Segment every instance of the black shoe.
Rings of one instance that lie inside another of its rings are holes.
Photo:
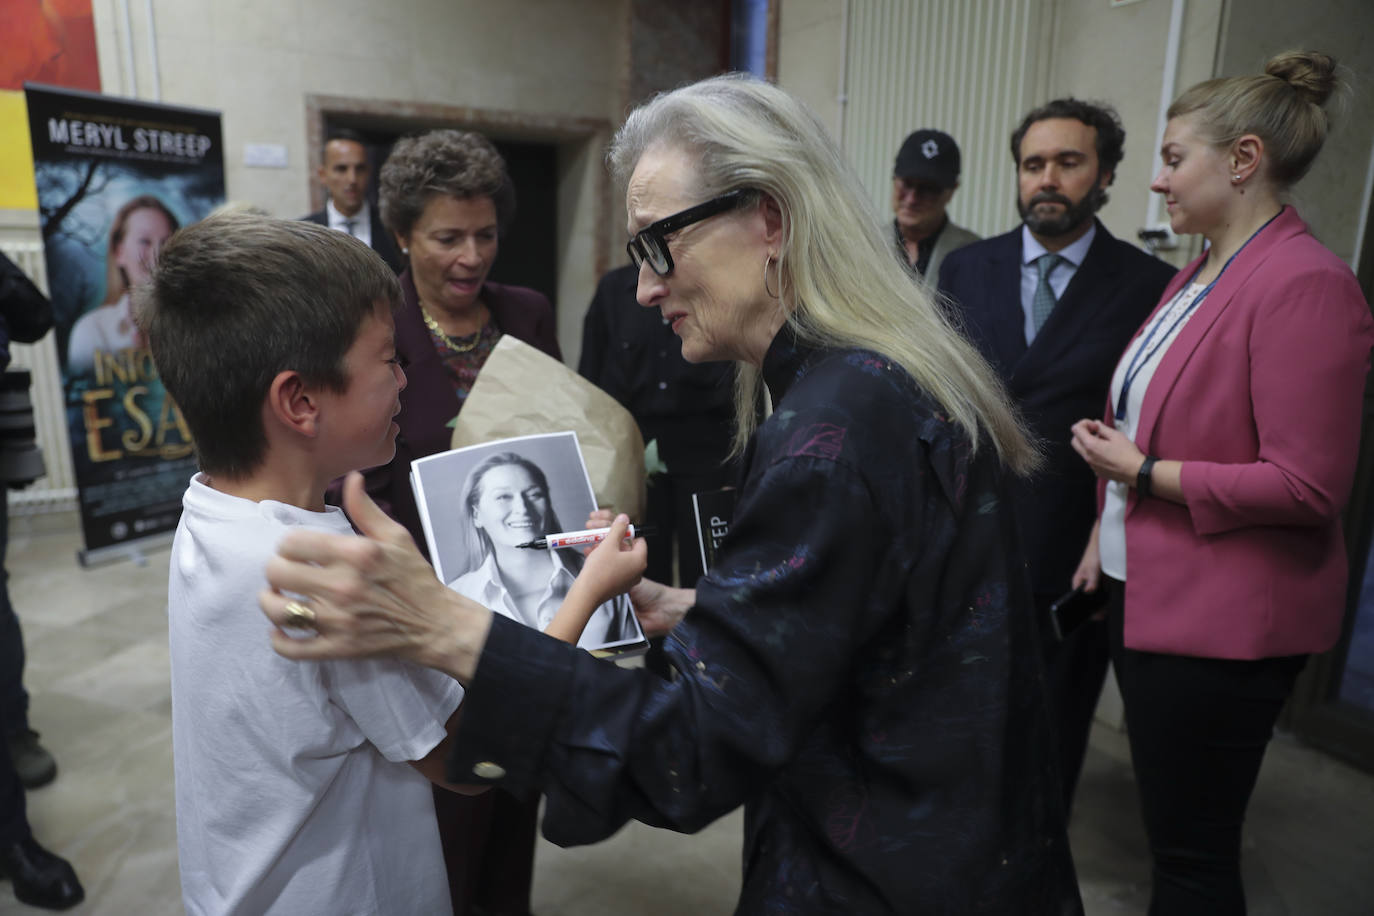
[[[72,867],[68,862],[45,849],[31,837],[25,840],[0,847],[0,877],[9,877],[12,881],[15,895],[19,901],[35,907],[58,910],[70,908],[84,900],[84,891]]]
[[[46,785],[56,779],[57,765],[52,755],[38,743],[39,734],[31,729],[26,729],[17,733],[9,735],[7,739],[9,752],[14,766],[25,789],[35,789]]]

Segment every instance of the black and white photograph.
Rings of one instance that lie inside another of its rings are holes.
[[[574,431],[504,439],[429,456],[412,462],[411,479],[435,572],[449,587],[499,613],[540,630],[547,629],[584,562],[580,549],[549,549],[521,546],[555,533],[582,529],[597,503]],[[598,607],[589,621],[577,646],[593,652],[620,655],[643,651],[648,645],[627,598],[621,596]]]

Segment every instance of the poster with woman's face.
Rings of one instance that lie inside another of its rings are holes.
[[[548,535],[583,528],[596,505],[594,492],[573,431],[511,438],[432,455],[412,462],[411,479],[435,572],[448,586],[497,612],[542,630],[548,626],[583,562],[580,551],[539,549],[531,544]],[[591,651],[618,655],[648,646],[626,599],[622,598],[598,607],[578,644]]]
[[[166,393],[136,321],[134,290],[147,281],[161,248],[178,228],[196,221],[224,202],[225,188],[220,117],[215,113],[28,85],[26,96],[35,180],[58,354],[64,370],[67,420],[87,553],[175,529],[186,484],[195,469],[192,440],[178,408]]]

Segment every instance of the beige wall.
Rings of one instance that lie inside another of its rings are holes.
[[[1159,119],[1172,0],[1146,0],[1113,9],[1103,0],[1055,0],[1045,85],[1039,95],[1045,99],[1068,95],[1108,102],[1118,110],[1127,132],[1125,156],[1110,192],[1110,200],[1100,214],[1104,224],[1116,235],[1135,242],[1137,230],[1148,224],[1150,194],[1148,187],[1158,167]],[[1223,0],[1187,0],[1181,29],[1175,95],[1188,86],[1211,77]],[[1197,242],[1185,239],[1177,251],[1163,255],[1181,265],[1197,248]]]
[[[1267,56],[1286,47],[1313,47],[1330,51],[1353,70],[1353,93],[1333,107],[1334,130],[1311,175],[1295,189],[1294,200],[1319,237],[1343,258],[1351,262],[1370,196],[1371,154],[1374,142],[1374,42],[1374,4],[1367,0],[1314,0],[1300,5],[1283,0],[1185,0],[1173,97],[1194,83],[1219,75],[1259,72]],[[1134,240],[1137,229],[1163,221],[1151,206],[1148,185],[1158,166],[1159,121],[1172,0],[1143,0],[1114,8],[1105,0],[1042,0],[1030,55],[1035,62],[1033,96],[1040,101],[1065,94],[1109,102],[1119,110],[1127,130],[1126,154],[1101,217],[1112,233]],[[845,4],[838,0],[781,0],[778,82],[806,100],[833,129],[839,124]],[[985,180],[1004,183],[1009,200],[1014,190],[1012,167],[1003,138],[996,138],[996,161],[1005,164],[1005,173]],[[1178,250],[1164,256],[1180,264],[1199,249],[1198,239],[1184,239]],[[965,150],[965,160],[976,159],[978,152]]]
[[[836,0],[777,0],[780,5],[778,25],[778,60],[777,83],[806,101],[837,138],[840,112],[838,96],[840,90],[842,46],[842,4]]]
[[[1032,46],[1026,51],[1034,81],[1028,96],[1039,102],[1064,94],[1109,102],[1119,109],[1128,132],[1126,155],[1101,216],[1112,233],[1131,239],[1148,222],[1148,185],[1156,165],[1157,125],[1172,0],[1146,0],[1113,9],[1105,0],[1044,0],[1033,8]],[[805,99],[833,129],[841,122],[839,95],[842,89],[844,4],[835,0],[782,0],[779,34],[779,83]],[[1183,24],[1177,82],[1183,87],[1211,75],[1223,0],[1188,0]],[[1005,142],[1016,124],[1009,123],[985,136],[965,143],[964,161],[991,163],[984,176],[965,175],[965,183],[986,182],[1008,201],[1015,199],[1015,175]],[[1016,219],[1008,204],[1006,227],[986,227],[991,232],[1011,227]],[[1182,257],[1192,250],[1187,244],[1176,255]]]
[[[222,111],[228,197],[258,205],[282,217],[307,213],[314,162],[309,161],[305,97],[310,94],[451,106],[545,117],[604,119],[609,125],[619,114],[627,0],[397,0],[384,4],[369,0],[155,0],[153,6],[161,101]],[[577,206],[560,216],[558,305],[561,341],[575,354],[583,310],[596,281],[595,238],[608,232],[604,208],[593,205],[601,180],[601,149],[560,149],[560,207]],[[95,0],[94,9],[104,92],[154,99],[153,59],[144,3]],[[243,162],[245,143],[281,144],[287,149],[287,168],[247,168]],[[126,79],[126,46],[133,51],[136,79]],[[125,30],[124,8],[131,13],[131,29]]]
[[[1293,201],[1317,237],[1348,263],[1354,263],[1356,239],[1370,195],[1371,153],[1374,143],[1374,41],[1374,4],[1367,0],[1309,0],[1302,4],[1259,3],[1255,0],[1231,0],[1223,25],[1216,72],[1219,76],[1258,73],[1272,53],[1291,48],[1314,48],[1331,54],[1347,67],[1352,90],[1327,105],[1334,125],[1323,150],[1308,176],[1294,188]]]
[[[309,210],[311,172],[304,97],[316,95],[461,107],[542,117],[602,119],[613,129],[666,41],[689,25],[640,0],[401,0],[385,5],[369,0],[154,0],[155,55],[143,2],[94,0],[102,79],[106,93],[154,98],[153,58],[157,60],[161,101],[223,111],[229,196],[289,217]],[[1128,129],[1127,153],[1102,216],[1112,232],[1130,238],[1147,220],[1171,0],[1144,0],[1114,9],[1104,0],[1041,0],[1032,51],[1035,98],[1066,94],[1109,100],[1119,108]],[[1374,5],[1367,0],[1317,0],[1301,5],[1275,0],[1187,0],[1177,80],[1179,90],[1214,73],[1252,72],[1278,47],[1296,43],[1330,48],[1368,80],[1374,73]],[[597,277],[597,239],[619,240],[621,216],[617,188],[605,206],[600,139],[560,146],[559,335],[570,360],[579,350],[581,314]],[[1298,188],[1297,201],[1320,235],[1343,257],[1352,259],[1374,141],[1374,96],[1358,90],[1313,175]],[[839,0],[778,0],[778,82],[803,97],[836,133],[842,116],[844,3]],[[247,143],[281,144],[289,161],[285,169],[246,168],[242,156]],[[996,132],[985,141],[1007,172],[984,179],[1015,187],[1004,139]],[[650,38],[637,60],[630,36]],[[131,56],[135,79],[125,74]]]

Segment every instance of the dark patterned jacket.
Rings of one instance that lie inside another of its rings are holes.
[[[692,832],[742,804],[747,808],[740,913],[1049,914],[1081,912],[1059,798],[1028,588],[1000,465],[990,445],[977,451],[898,367],[874,352],[801,350],[784,330],[765,356],[764,373],[776,408],[751,443],[734,523],[712,570],[697,584],[697,604],[666,642],[674,680],[612,666],[518,625],[496,618],[469,691],[448,775],[457,782],[498,782],[515,791],[541,790],[547,798],[544,833],[558,845],[596,842],[630,820]]]

